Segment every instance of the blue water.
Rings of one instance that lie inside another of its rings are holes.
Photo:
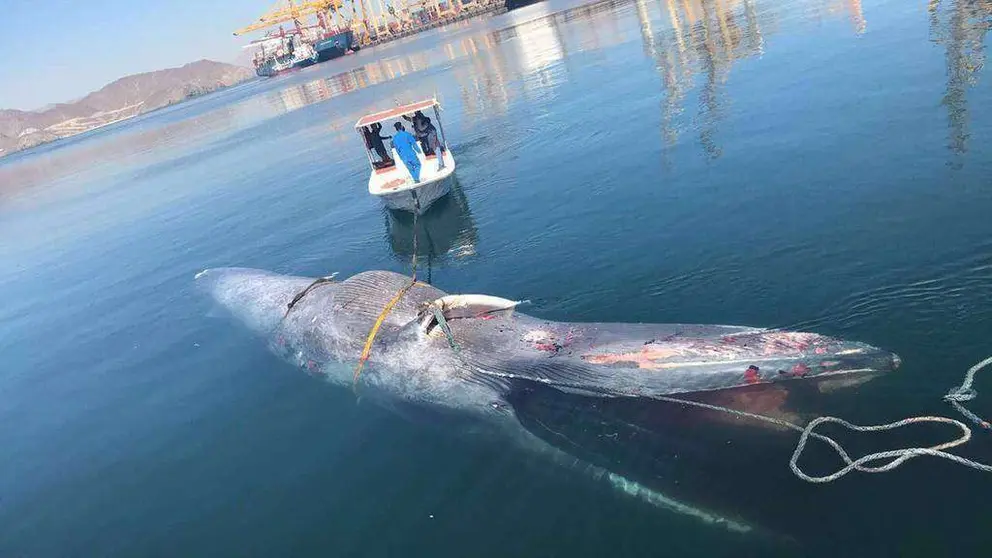
[[[312,276],[380,269],[408,272],[413,239],[410,219],[385,212],[366,192],[367,166],[353,123],[364,113],[435,94],[444,105],[443,124],[458,163],[457,186],[420,224],[429,277],[440,289],[532,299],[530,313],[557,320],[726,323],[799,327],[883,346],[902,355],[903,369],[856,390],[844,416],[864,423],[920,414],[953,414],[939,399],[974,362],[992,353],[992,81],[983,69],[992,5],[983,1],[652,0],[581,5],[555,0],[378,47],[276,79],[254,82],[0,161],[0,556],[498,556],[985,555],[992,546],[992,477],[943,462],[916,460],[893,472],[812,488],[791,477],[778,453],[758,467],[728,471],[745,484],[772,470],[787,479],[763,501],[741,502],[744,511],[775,503],[811,526],[798,542],[736,535],[645,505],[487,440],[466,440],[402,420],[278,361],[245,332],[218,318],[192,288],[192,276],[205,267],[238,265]],[[866,449],[943,441],[950,433],[936,428],[862,441]],[[992,461],[992,441],[981,431],[961,454]],[[971,407],[992,416],[992,395],[982,396]],[[979,393],[992,389],[980,376]]]

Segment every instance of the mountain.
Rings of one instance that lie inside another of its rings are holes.
[[[254,76],[254,72],[247,68],[208,60],[202,60],[179,67],[126,76],[74,102],[56,104],[39,111],[0,110],[0,156],[40,144],[80,133],[244,81]]]

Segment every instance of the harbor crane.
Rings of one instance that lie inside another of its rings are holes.
[[[315,15],[321,26],[326,29],[328,25],[327,19],[329,15],[334,18],[335,27],[342,27],[339,17],[339,11],[344,4],[344,0],[314,0],[299,2],[292,0],[280,0],[272,8],[257,19],[254,23],[234,31],[234,36],[239,36],[287,22],[293,21],[299,32],[304,26],[302,21],[310,15]]]

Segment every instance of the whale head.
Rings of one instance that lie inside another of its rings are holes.
[[[195,281],[197,288],[238,321],[257,334],[265,335],[275,329],[286,314],[287,306],[294,296],[313,282],[310,278],[281,275],[263,270],[244,268],[214,268],[204,270],[196,274]]]

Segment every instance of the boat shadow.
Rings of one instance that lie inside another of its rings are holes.
[[[475,255],[478,238],[478,231],[469,206],[468,200],[455,175],[451,175],[451,191],[440,198],[423,214],[415,218],[413,213],[383,208],[387,240],[394,255],[401,260],[408,261],[413,257],[415,244],[414,237],[416,233],[416,250],[418,257],[426,257],[429,264],[452,259],[463,259]]]

